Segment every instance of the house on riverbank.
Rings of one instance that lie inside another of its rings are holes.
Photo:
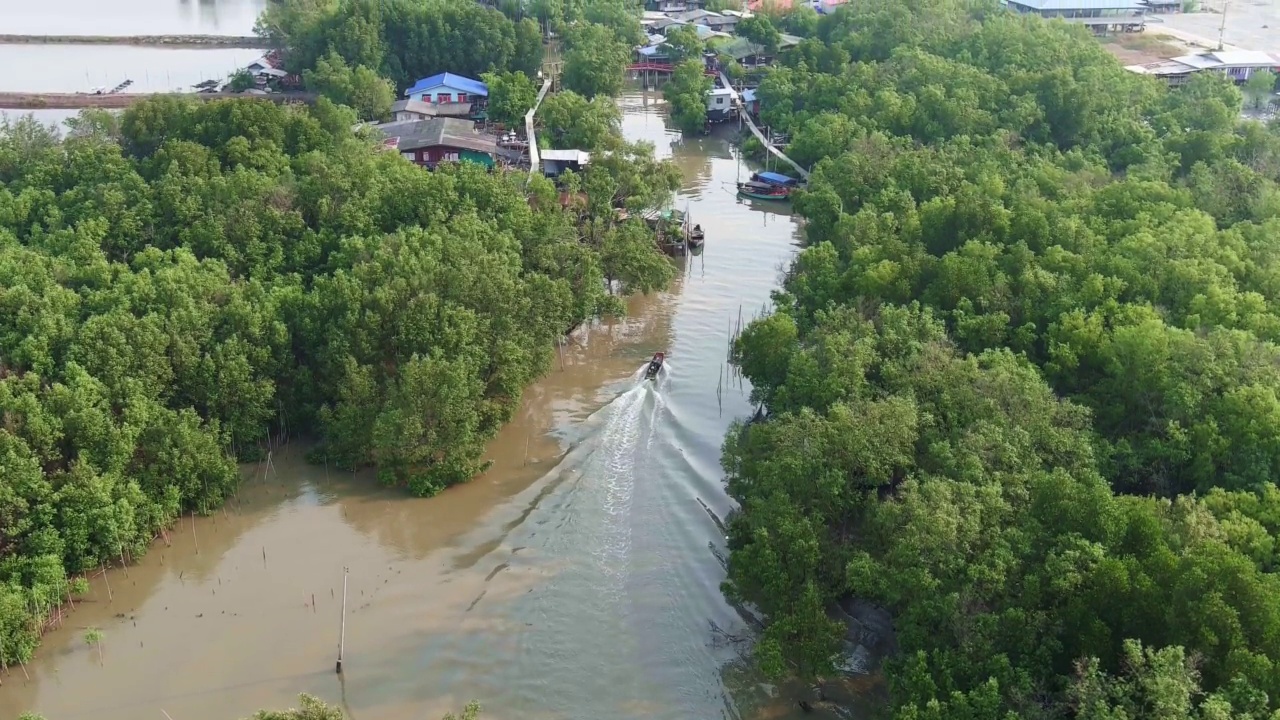
[[[469,119],[473,117],[474,107],[472,103],[464,102],[437,104],[408,99],[402,99],[392,104],[391,109],[392,115],[395,121],[402,122],[440,117],[448,117]]]
[[[431,118],[429,119],[392,122],[374,126],[385,138],[385,146],[389,149],[393,148],[406,158],[421,166],[432,168],[442,162],[472,162],[491,168],[497,164],[499,157],[505,156],[494,137],[477,131],[473,123],[467,120],[452,118]]]
[[[442,105],[470,103],[475,111],[487,104],[488,88],[484,82],[467,77],[445,72],[421,79],[405,91],[405,98],[428,104]]]

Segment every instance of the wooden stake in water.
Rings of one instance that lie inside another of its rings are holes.
[[[338,655],[336,666],[336,673],[342,674],[343,653],[345,641],[345,620],[347,601],[347,590],[348,568],[344,567],[344,591],[341,620],[340,639]]]

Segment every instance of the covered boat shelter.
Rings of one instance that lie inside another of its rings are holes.
[[[786,175],[769,171],[755,173],[755,179],[763,183],[774,185],[789,187],[794,187],[800,184],[798,180]]]

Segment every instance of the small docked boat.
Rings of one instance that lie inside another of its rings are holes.
[[[761,184],[795,189],[801,187],[801,181],[795,178],[779,173],[768,171],[764,171],[753,174],[751,181]]]
[[[665,358],[665,353],[659,352],[654,354],[646,370],[646,380],[654,380],[662,369]]]
[[[767,200],[788,201],[792,190],[788,187],[754,181],[737,183],[738,194],[744,197],[761,200]]]
[[[705,231],[701,228],[700,224],[695,224],[688,234],[688,244],[691,249],[702,247],[705,242]]]

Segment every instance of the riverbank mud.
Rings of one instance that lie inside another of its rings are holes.
[[[243,94],[224,92],[200,93],[104,93],[0,92],[0,109],[25,110],[98,108],[103,109],[123,109],[143,100],[163,95],[209,101],[222,99],[247,97]],[[279,103],[314,102],[316,96],[312,93],[300,92],[289,92],[251,96]]]
[[[210,49],[225,48],[270,49],[274,47],[273,43],[263,38],[254,36],[200,35],[187,34],[183,35],[136,35],[128,36],[106,35],[40,35],[0,34],[0,45],[9,44],[36,45],[119,45],[195,49],[206,48]]]

